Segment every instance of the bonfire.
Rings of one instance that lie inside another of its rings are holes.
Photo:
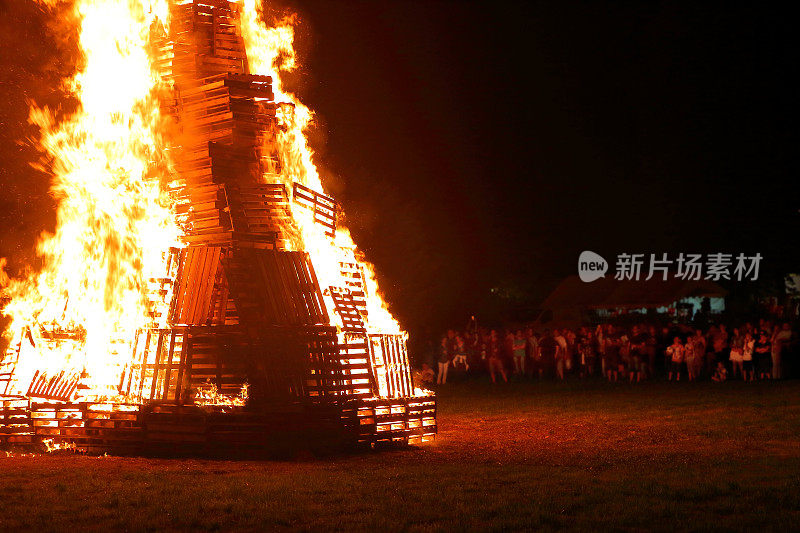
[[[325,190],[306,136],[314,114],[281,84],[281,76],[297,67],[293,44],[295,17],[266,22],[256,0],[77,0],[74,6],[84,60],[66,86],[81,105],[73,115],[58,121],[50,110],[32,106],[30,120],[41,129],[40,143],[58,202],[56,231],[41,237],[38,247],[42,268],[14,278],[3,275],[4,314],[12,320],[5,333],[8,347],[0,366],[0,444],[42,443],[92,452],[138,451],[158,447],[258,446],[282,431],[328,428],[355,443],[428,441],[436,435],[435,397],[412,383],[405,333],[389,311],[379,291],[372,265],[366,261],[344,225],[341,207]]]

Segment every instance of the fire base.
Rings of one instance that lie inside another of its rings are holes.
[[[268,455],[288,453],[311,447],[313,451],[336,450],[367,445],[394,444],[416,444],[433,440],[436,433],[436,402],[433,397],[397,399],[359,399],[339,405],[284,406],[277,410],[261,409],[254,411],[245,407],[156,404],[143,405],[110,403],[39,403],[25,399],[9,398],[0,400],[0,447],[68,449],[91,454],[142,455]]]

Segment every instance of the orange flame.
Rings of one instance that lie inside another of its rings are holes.
[[[294,181],[318,192],[324,193],[321,177],[313,160],[313,152],[307,142],[305,132],[312,124],[313,112],[282,86],[281,74],[296,69],[298,65],[293,45],[296,16],[285,17],[270,28],[262,24],[263,15],[260,2],[253,0],[244,0],[241,24],[242,35],[246,48],[251,73],[272,76],[275,102],[290,102],[295,110],[279,138],[282,166],[281,177],[289,185]],[[300,230],[302,242],[295,243],[296,248],[308,251],[322,286],[348,287],[348,281],[341,273],[340,263],[354,259],[362,267],[366,284],[367,308],[367,326],[369,331],[384,333],[401,333],[401,328],[390,312],[380,294],[373,266],[364,260],[346,227],[338,227],[334,239],[327,238],[314,222],[313,215],[301,208],[295,208],[292,215]],[[333,301],[328,299],[328,308],[333,308]]]
[[[50,110],[32,106],[29,120],[41,129],[40,145],[52,163],[52,194],[59,200],[55,233],[42,235],[37,246],[43,269],[23,279],[6,280],[4,293],[12,299],[3,312],[13,319],[8,333],[13,345],[32,348],[21,358],[16,372],[17,392],[22,392],[33,369],[65,369],[86,370],[97,392],[112,385],[136,329],[154,321],[148,297],[148,281],[164,271],[165,251],[178,244],[179,231],[160,183],[166,175],[165,144],[159,133],[160,114],[155,95],[161,82],[152,69],[146,46],[152,22],[167,12],[167,0],[78,0],[73,9],[81,22],[80,44],[84,57],[83,68],[65,83],[68,91],[81,102],[79,110],[59,124]]]

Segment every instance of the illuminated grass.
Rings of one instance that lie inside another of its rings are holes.
[[[795,529],[800,521],[800,381],[769,384],[671,384],[539,383],[496,386],[481,382],[451,386],[440,393],[440,439],[435,445],[408,450],[319,459],[302,454],[294,461],[227,461],[58,456],[0,458],[0,530],[18,529],[247,530],[259,529],[344,530],[561,529]]]

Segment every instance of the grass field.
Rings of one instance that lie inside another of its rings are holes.
[[[451,385],[440,391],[440,435],[437,443],[418,448],[318,459],[301,453],[292,461],[247,461],[177,460],[109,457],[0,455],[0,531],[19,529],[54,530],[272,530],[276,529],[393,531],[400,530],[602,529],[629,530],[721,529],[726,530],[795,530],[800,528],[800,381],[775,383],[678,384],[530,383],[495,386],[481,382]]]

